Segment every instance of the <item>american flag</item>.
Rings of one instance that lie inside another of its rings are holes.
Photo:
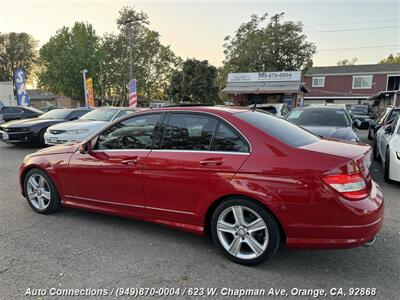
[[[137,107],[137,100],[138,102],[137,95],[137,81],[134,79],[133,79],[129,81],[128,85],[129,95],[128,99],[129,103],[129,107]]]

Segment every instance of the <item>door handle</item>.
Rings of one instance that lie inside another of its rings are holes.
[[[224,161],[223,159],[206,159],[208,160],[204,160],[200,161],[201,166],[202,165],[217,166],[218,166],[222,165]]]
[[[137,164],[139,159],[140,158],[136,157],[134,158],[123,160],[122,159],[121,164],[129,165],[130,164]]]

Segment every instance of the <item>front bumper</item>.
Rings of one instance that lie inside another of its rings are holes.
[[[86,134],[77,135],[63,134],[52,134],[47,131],[46,131],[44,135],[45,143],[48,145],[56,145],[70,143],[79,142],[85,139],[90,135]]]
[[[18,132],[8,132],[0,131],[0,140],[6,143],[11,144],[22,144],[20,143],[27,144],[32,143],[36,141],[35,135],[30,131]]]
[[[332,214],[337,214],[335,218],[338,224],[334,225],[316,224],[297,224],[290,228],[290,234],[287,239],[287,246],[291,248],[314,248],[325,249],[348,248],[359,246],[366,244],[375,238],[383,224],[384,218],[384,209],[383,194],[381,189],[376,183],[372,181],[372,186],[370,196],[364,199],[356,201],[352,201],[340,199],[341,204],[348,210],[347,213],[343,212],[340,216],[340,211],[333,211]]]

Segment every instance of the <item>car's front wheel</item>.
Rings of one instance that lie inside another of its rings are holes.
[[[390,183],[393,181],[390,178],[390,155],[389,148],[387,148],[385,154],[385,162],[383,166],[384,170],[384,178],[385,182]]]
[[[59,195],[50,177],[44,172],[38,169],[31,169],[26,175],[24,181],[24,192],[28,202],[32,209],[39,213],[44,214],[49,214],[55,212],[61,208],[61,204]]]
[[[226,256],[231,260],[239,264],[250,265],[260,264],[274,255],[278,248],[280,243],[280,234],[278,224],[276,220],[272,214],[260,204],[244,198],[232,198],[218,205],[213,214],[211,221],[211,230],[213,239],[217,246],[222,252]]]

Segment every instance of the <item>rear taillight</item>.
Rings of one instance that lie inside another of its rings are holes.
[[[343,174],[339,174],[327,175],[322,178],[324,182],[335,190],[344,197],[350,200],[358,200],[364,198],[366,198],[369,194],[368,190],[367,185],[364,178],[361,173],[347,173]]]

